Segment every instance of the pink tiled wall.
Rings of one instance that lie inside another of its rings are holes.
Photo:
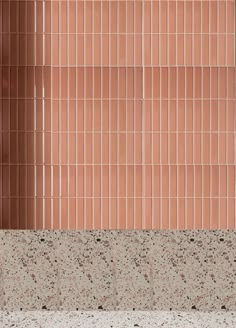
[[[0,144],[0,228],[122,229],[144,228],[167,229],[213,229],[235,228],[235,33],[234,0],[202,1],[38,1],[13,1],[0,2]]]

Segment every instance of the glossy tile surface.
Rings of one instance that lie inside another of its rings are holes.
[[[219,229],[235,229],[235,223],[235,4],[233,0],[188,1],[18,1],[1,1],[0,10],[0,30],[1,38],[0,65],[0,228],[9,229]]]

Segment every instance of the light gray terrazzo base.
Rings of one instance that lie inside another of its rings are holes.
[[[133,327],[146,328],[156,328],[160,327],[169,328],[236,328],[236,312],[214,312],[210,313],[198,312],[185,312],[131,311],[117,311],[105,312],[101,311],[81,312],[77,311],[67,312],[29,311],[31,312],[0,312],[0,327],[8,328],[12,327],[17,328],[84,328],[96,328],[100,327],[105,328],[129,328]]]
[[[98,310],[111,311],[153,310],[160,311],[188,311],[192,310],[205,311],[236,311],[236,231],[207,231],[201,230],[185,231],[126,230],[56,231],[6,230],[0,232],[0,309],[7,311],[27,311],[31,310],[66,311],[94,311]]]

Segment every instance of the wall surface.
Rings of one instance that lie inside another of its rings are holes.
[[[184,311],[198,310],[203,311],[236,311],[236,231],[206,231],[198,230],[178,231],[134,230],[127,231],[115,230],[91,231],[50,231],[26,231],[0,230],[0,309],[9,311],[46,310],[63,310],[68,311],[79,310],[116,310],[131,311],[135,310]]]
[[[10,0],[0,2],[0,182],[0,228],[7,229],[211,229],[235,229],[235,84],[235,4],[233,0],[199,1],[19,1]]]

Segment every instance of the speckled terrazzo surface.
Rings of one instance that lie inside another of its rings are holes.
[[[223,310],[236,311],[236,231],[139,231],[135,230],[123,231],[97,231],[26,231],[0,230],[0,309],[7,311],[49,310],[54,311],[92,311],[99,310],[112,311],[116,310],[125,311],[151,310],[164,311],[219,311]]]
[[[61,312],[33,311],[31,312],[0,312],[0,319],[4,328],[12,327],[17,328],[69,328],[76,328],[80,327],[87,328],[96,328],[100,327],[105,328],[129,328],[133,327],[148,328],[160,327],[169,328],[236,328],[236,313],[218,312],[209,313],[195,312],[162,312],[154,311],[150,312],[146,311],[139,311],[129,312],[125,311],[107,312],[77,312]]]

